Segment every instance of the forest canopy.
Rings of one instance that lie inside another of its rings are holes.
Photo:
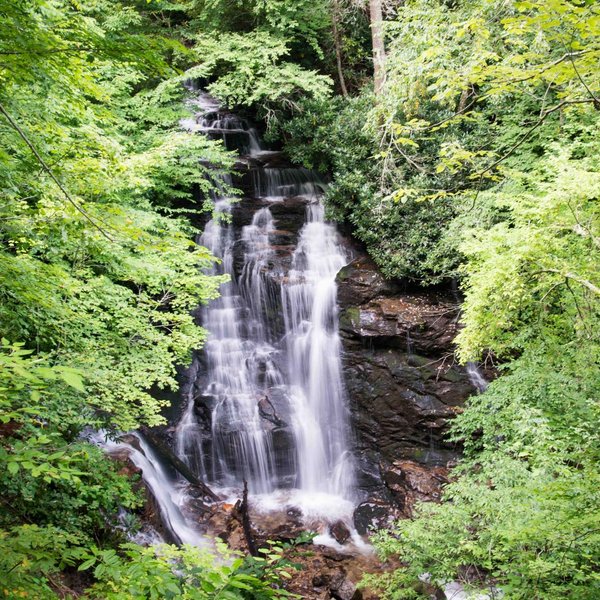
[[[597,598],[600,594],[600,406],[600,9],[594,0],[177,0],[0,0],[0,546],[0,593],[6,597],[213,598],[269,598],[284,595],[276,571],[266,572],[221,548],[219,561],[200,550],[168,548],[161,554],[126,542],[115,528],[121,508],[136,510],[144,502],[138,490],[84,435],[90,427],[112,434],[164,422],[161,390],[177,388],[176,373],[207,338],[191,311],[216,297],[223,278],[205,275],[215,258],[193,241],[203,214],[212,212],[210,193],[235,160],[221,143],[183,131],[178,122],[191,114],[187,81],[195,80],[228,107],[252,115],[293,162],[321,171],[330,181],[325,199],[329,216],[349,228],[387,276],[419,287],[457,285],[464,296],[456,354],[459,361],[484,361],[499,373],[486,392],[472,398],[452,427],[451,437],[464,446],[464,455],[440,504],[422,504],[414,517],[376,535],[376,548],[403,566],[392,573],[365,581],[385,598],[417,598],[423,572],[438,584],[457,579],[476,589],[494,589],[513,599]],[[83,590],[68,588],[76,572],[87,574]]]

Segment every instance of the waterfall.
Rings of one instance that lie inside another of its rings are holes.
[[[202,133],[213,139],[221,139],[228,150],[237,150],[240,154],[259,155],[264,149],[257,132],[256,128],[252,127],[247,121],[231,113],[221,113],[218,102],[207,94],[201,93],[189,104],[198,111],[196,117],[181,120],[182,127],[188,131]]]
[[[199,534],[192,521],[187,519],[184,514],[184,508],[188,499],[183,486],[178,485],[175,476],[171,476],[163,466],[159,457],[141,435],[134,433],[128,434],[134,438],[134,443],[117,442],[107,439],[103,431],[88,434],[89,440],[103,448],[110,454],[122,451],[126,452],[132,463],[142,471],[144,480],[156,501],[160,510],[162,523],[173,540],[180,544],[187,544],[199,546],[205,546],[209,544],[208,540]]]
[[[303,197],[309,200],[313,199],[323,193],[324,185],[315,172],[307,169],[299,168],[264,168],[253,171],[253,182],[256,197],[265,199],[273,202],[292,197]]]
[[[473,362],[468,362],[466,366],[466,370],[470,381],[473,386],[477,391],[480,394],[486,391],[487,387],[489,386],[489,382],[485,379],[481,371],[477,365]]]
[[[335,494],[347,495],[351,481],[351,470],[345,463],[347,456],[346,430],[348,419],[345,406],[344,389],[341,372],[341,350],[337,324],[336,284],[335,279],[338,271],[348,262],[339,245],[335,228],[324,221],[323,205],[316,203],[307,206],[307,222],[300,234],[300,240],[294,255],[288,285],[282,287],[289,374],[292,391],[295,437],[297,442],[300,488],[311,491],[328,491]]]
[[[330,507],[351,506],[354,467],[349,447],[349,421],[341,364],[341,346],[338,330],[336,274],[350,260],[341,246],[336,228],[325,220],[321,196],[325,186],[316,173],[305,169],[256,167],[252,173],[255,200],[250,223],[235,230],[231,217],[236,215],[236,203],[231,198],[215,196],[215,212],[198,241],[221,260],[211,273],[230,275],[230,281],[221,286],[221,296],[201,310],[201,323],[210,332],[205,347],[190,368],[181,419],[176,427],[176,454],[213,488],[239,490],[247,480],[251,494],[274,497],[283,491],[315,501],[316,493],[339,499],[329,501]],[[200,113],[183,125],[202,135],[223,136],[226,147],[236,147],[241,154],[268,153],[248,123],[228,113],[219,112],[211,98],[201,94],[196,104]],[[278,271],[272,265],[278,224],[271,207],[291,197],[305,204],[305,220],[287,272]],[[246,135],[247,143],[240,143],[240,134]]]

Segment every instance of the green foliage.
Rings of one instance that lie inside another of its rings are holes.
[[[596,45],[600,30],[597,8],[593,3],[549,2],[501,2],[483,0],[475,3],[457,2],[449,12],[445,3],[410,2],[399,10],[398,19],[390,25],[388,76],[386,90],[372,115],[373,123],[379,130],[391,163],[399,163],[427,175],[420,185],[402,187],[394,191],[394,195],[438,198],[440,194],[425,187],[440,188],[446,194],[464,193],[468,189],[479,190],[499,180],[503,162],[524,144],[539,143],[549,128],[553,129],[557,114],[597,105],[597,94],[600,84],[596,68],[600,49]],[[446,180],[430,186],[439,174],[461,175],[463,181]],[[396,187],[392,176],[389,182],[391,189]],[[511,126],[516,116],[520,118],[515,127]],[[430,39],[439,41],[431,47]],[[434,140],[433,152],[428,148]]]
[[[289,43],[285,37],[274,36],[264,31],[258,30],[253,32],[244,34],[234,33],[222,34],[217,38],[211,35],[204,34],[195,38],[195,51],[202,62],[188,72],[188,76],[206,78],[212,76],[216,80],[206,88],[215,96],[230,106],[254,106],[267,110],[293,108],[299,97],[307,95],[317,98],[324,98],[330,93],[331,80],[313,70],[308,70],[289,60],[282,60],[289,55]]]
[[[6,598],[35,598],[41,600],[49,600],[58,598],[55,580],[50,581],[49,577],[56,575],[63,569],[75,566],[85,557],[86,551],[81,545],[81,537],[75,534],[68,534],[54,527],[40,527],[36,525],[23,525],[8,531],[0,531],[0,544],[3,550],[0,554],[0,592]]]
[[[104,600],[134,600],[150,598],[214,599],[231,600],[245,599],[260,600],[271,598],[294,597],[279,586],[285,563],[282,559],[281,548],[270,548],[265,558],[242,557],[230,551],[222,544],[210,550],[187,546],[180,548],[164,545],[145,549],[131,543],[123,546],[121,555],[113,550],[93,551],[79,567],[80,571],[93,568],[97,583],[87,592],[86,597]]]
[[[286,0],[237,0],[233,2],[225,0],[189,0],[186,9],[192,18],[188,29],[193,32],[202,31],[217,34],[225,32],[237,32],[244,33],[259,31],[287,40],[301,48],[305,54],[309,47],[314,52],[312,59],[321,55],[322,36],[328,32],[330,21],[327,2],[322,0],[297,0],[293,2]]]
[[[0,326],[3,337],[0,348],[0,574],[0,592],[9,597],[52,598],[70,593],[60,581],[66,570],[78,568],[90,578],[89,598],[276,598],[286,596],[280,582],[291,575],[287,549],[271,544],[258,559],[191,548],[120,546],[111,529],[120,506],[135,510],[141,501],[114,465],[80,437],[86,425],[114,430],[161,423],[162,404],[149,390],[176,387],[175,371],[205,339],[190,310],[216,296],[220,280],[203,275],[213,258],[190,241],[195,233],[185,215],[212,208],[191,203],[193,189],[208,199],[216,175],[231,168],[233,159],[220,144],[179,130],[179,120],[188,115],[183,78],[201,78],[226,104],[247,106],[268,119],[272,135],[281,134],[291,159],[329,174],[333,180],[326,197],[330,216],[348,222],[386,274],[432,285],[460,274],[465,295],[458,351],[462,360],[503,360],[500,377],[455,420],[452,436],[466,451],[441,504],[419,506],[416,518],[377,536],[381,553],[400,557],[402,569],[370,580],[386,599],[419,596],[418,577],[427,572],[437,585],[455,578],[476,589],[492,586],[514,599],[596,598],[600,593],[599,474],[600,241],[598,135],[600,23],[597,2],[556,0],[450,2],[413,0],[388,7],[386,86],[376,99],[367,90],[348,100],[330,97],[333,64],[330,3],[286,0],[91,0],[0,0]],[[340,0],[337,17],[344,70],[353,91],[364,81],[369,45],[366,15]]]
[[[392,28],[390,76],[387,95],[373,115],[383,125],[411,160],[419,161],[426,143],[437,149],[428,158],[426,183],[448,174],[466,178],[465,188],[455,195],[457,212],[442,240],[460,247],[462,286],[465,292],[458,349],[461,360],[501,359],[500,376],[485,393],[472,399],[452,427],[452,439],[462,442],[466,452],[439,505],[420,505],[415,520],[400,522],[392,531],[380,533],[375,544],[384,555],[396,555],[404,566],[390,575],[369,578],[365,583],[379,586],[383,598],[421,598],[418,577],[427,572],[436,585],[457,579],[473,590],[497,588],[509,599],[596,598],[600,592],[600,550],[598,492],[600,450],[598,397],[600,343],[599,212],[598,118],[593,109],[599,74],[588,61],[597,62],[598,19],[594,3],[534,2],[454,4],[450,19],[446,9],[415,1],[406,5],[403,16]],[[426,49],[423,23],[446,43]],[[435,121],[427,117],[423,102],[441,111]],[[482,118],[489,123],[493,136],[479,136]],[[483,140],[484,154],[477,154],[475,143]],[[460,112],[461,100],[474,105]],[[427,190],[411,187],[416,198]]]
[[[600,214],[597,199],[600,192],[600,176],[597,158],[597,124],[581,131],[582,140],[566,149],[555,147],[556,154],[533,172],[515,179],[493,195],[493,202],[509,212],[510,218],[488,229],[475,229],[465,236],[463,250],[469,261],[464,268],[466,275],[465,329],[459,334],[458,341],[461,355],[468,360],[491,348],[498,356],[509,356],[521,352],[540,336],[568,340],[581,336],[587,345],[592,338],[600,283],[598,276]],[[585,152],[585,158],[573,159],[579,152]],[[588,135],[594,142],[584,142]]]
[[[53,597],[47,577],[75,564],[84,554],[85,546],[113,535],[108,531],[121,507],[136,508],[142,502],[131,488],[131,482],[117,472],[117,466],[106,458],[99,449],[79,440],[74,436],[95,417],[82,396],[85,389],[82,372],[69,367],[53,366],[47,356],[36,355],[19,345],[2,340],[0,350],[0,503],[0,536],[3,550],[0,568],[3,574],[0,587],[10,598],[34,592],[36,597]]]
[[[204,340],[205,333],[195,322],[190,310],[216,296],[222,279],[203,275],[215,258],[192,242],[195,231],[186,218],[173,216],[189,205],[194,213],[212,206],[196,207],[191,203],[193,187],[207,195],[214,187],[214,175],[231,167],[232,159],[220,144],[179,130],[179,119],[188,115],[181,77],[175,69],[189,51],[157,29],[151,12],[137,11],[134,3],[103,0],[88,2],[41,1],[0,3],[0,139],[0,328],[4,336],[0,348],[0,531],[3,549],[0,592],[9,597],[55,597],[63,594],[60,572],[79,563],[92,544],[103,549],[115,543],[114,527],[120,508],[137,509],[142,502],[129,480],[100,450],[81,440],[87,426],[121,430],[162,422],[163,403],[150,393],[152,388],[176,388],[175,371]]]
[[[465,459],[455,473],[461,477],[446,487],[443,505],[421,505],[416,520],[399,523],[393,531],[379,535],[376,543],[381,552],[398,555],[408,567],[377,583],[385,589],[384,598],[408,598],[414,591],[412,585],[421,573],[429,572],[437,583],[457,579],[478,590],[490,584],[498,587],[511,599],[595,598],[600,591],[597,570],[600,553],[598,486],[598,461],[600,453],[597,364],[579,364],[580,358],[574,349],[566,352],[558,347],[547,347],[544,355],[537,349],[520,359],[481,396],[471,400],[470,408],[457,420],[453,436],[467,440]],[[597,339],[591,351],[598,353]]]
[[[172,213],[179,198],[189,198],[193,184],[205,192],[213,188],[208,169],[201,166],[201,157],[225,169],[232,163],[219,145],[177,130],[184,98],[179,77],[153,85],[145,71],[164,60],[163,49],[151,46],[131,62],[127,47],[140,41],[141,16],[119,3],[93,2],[81,10],[53,1],[49,17],[42,5],[6,12],[8,25],[23,26],[23,19],[41,30],[35,50],[15,44],[12,64],[2,70],[6,82],[0,100],[23,134],[3,117],[0,132],[10,150],[0,156],[4,201],[0,210],[0,225],[4,251],[0,254],[2,307],[0,317],[5,336],[53,353],[53,361],[84,370],[88,376],[88,406],[107,416],[107,426],[128,429],[140,422],[159,423],[161,403],[147,393],[152,386],[174,387],[175,365],[188,359],[191,349],[201,345],[204,333],[194,323],[189,310],[216,295],[219,281],[204,276],[201,269],[211,264],[209,254],[191,243],[192,229],[185,221],[166,217],[155,211],[157,205]],[[86,45],[81,54],[67,49],[71,37]],[[36,148],[55,178],[43,167],[22,136]],[[32,54],[28,71],[19,60],[22,51]],[[21,85],[33,70],[38,75],[28,88]]]
[[[481,202],[479,195],[511,176],[507,169],[529,170],[541,156],[553,154],[564,133],[560,128],[581,122],[597,107],[600,84],[597,73],[599,28],[595,3],[545,2],[500,2],[489,0],[474,2],[429,2],[414,0],[396,8],[396,17],[387,23],[387,78],[385,88],[375,101],[365,94],[362,102],[356,99],[301,105],[305,112],[282,126],[294,138],[287,148],[292,157],[325,166],[335,180],[327,199],[333,216],[348,221],[387,276],[407,277],[429,285],[457,275],[462,235],[454,223],[457,216],[466,226],[480,215],[463,216]],[[502,208],[485,209],[491,221],[502,220]],[[299,149],[300,144],[315,146],[308,151]]]
[[[595,598],[599,593],[600,548],[598,503],[600,330],[599,227],[598,68],[600,22],[596,2],[423,2],[416,0],[397,7],[397,18],[387,24],[387,82],[382,96],[302,104],[302,112],[284,126],[289,156],[333,175],[327,199],[331,216],[348,221],[386,275],[408,277],[429,285],[449,276],[460,276],[465,294],[457,352],[462,360],[503,360],[499,378],[484,395],[474,398],[453,426],[452,438],[465,446],[465,455],[440,505],[421,505],[415,518],[379,535],[375,543],[384,556],[393,555],[405,566],[391,574],[365,578],[365,584],[378,587],[383,598],[417,598],[424,593],[418,579],[426,572],[438,586],[456,579],[473,589],[498,588],[506,598]]]
[[[182,4],[190,18],[183,29],[187,38],[193,45],[194,66],[188,71],[188,76],[201,79],[207,83],[207,89],[230,107],[239,106],[251,107],[264,116],[281,118],[294,108],[299,98],[305,96],[321,98],[330,93],[331,79],[313,68],[324,59],[323,46],[328,39],[331,26],[328,1],[301,0],[292,2],[288,0],[240,0],[232,3],[227,0],[190,0]]]
[[[456,202],[444,197],[434,202],[420,202],[413,198],[405,198],[401,201],[391,195],[382,193],[381,187],[385,174],[382,166],[377,138],[367,123],[374,99],[370,92],[347,101],[339,97],[330,100],[302,102],[300,112],[281,126],[287,139],[286,150],[292,159],[309,167],[330,173],[333,179],[327,191],[325,199],[330,217],[351,223],[355,237],[364,242],[369,253],[388,277],[404,277],[433,285],[453,275],[458,263],[455,241],[446,242],[440,224],[448,225],[457,212]]]

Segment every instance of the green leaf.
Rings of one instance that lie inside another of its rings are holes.
[[[79,391],[85,391],[85,389],[81,375],[78,372],[69,370],[62,370],[60,374],[61,378],[69,385],[75,389]]]

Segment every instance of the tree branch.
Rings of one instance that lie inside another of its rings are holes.
[[[600,288],[588,280],[583,278],[572,272],[568,271],[563,271],[556,269],[541,269],[531,274],[534,275],[545,273],[554,273],[560,275],[566,279],[569,279],[578,283],[591,291],[595,294],[600,296]]]
[[[48,174],[63,194],[70,204],[72,204],[95,228],[99,230],[104,237],[110,241],[113,241],[109,234],[76,202],[55,175],[32,143],[18,124],[6,110],[4,106],[0,102],[0,112],[5,116],[9,123],[16,131],[30,149],[42,167]]]

